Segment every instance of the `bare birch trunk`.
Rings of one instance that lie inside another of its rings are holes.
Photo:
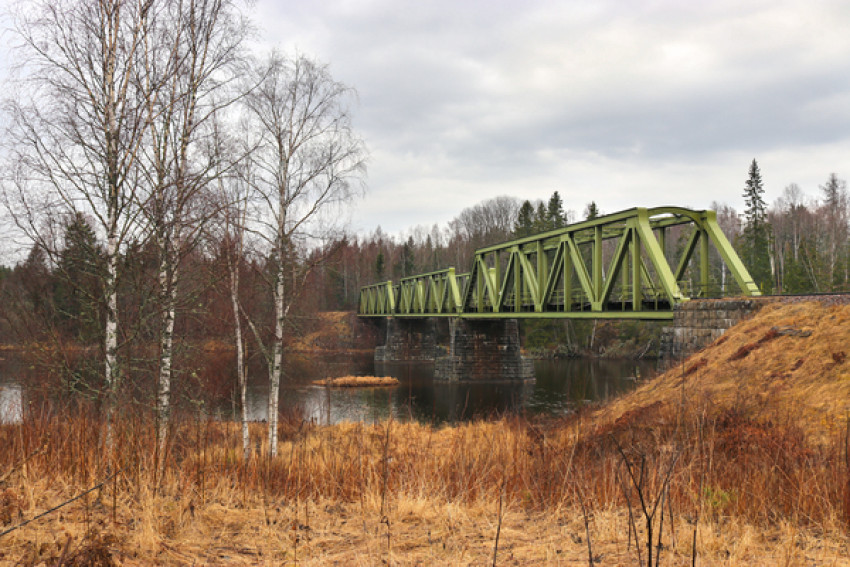
[[[106,412],[106,444],[111,450],[113,443],[113,419],[119,383],[117,356],[118,344],[117,279],[119,240],[116,228],[119,214],[118,131],[116,78],[117,48],[110,37],[101,43],[105,65],[105,79],[104,130],[107,198],[106,204],[108,233],[107,238],[107,273],[105,287],[107,304],[104,339],[105,359],[105,375],[108,397]],[[120,29],[119,11],[116,6],[111,6],[108,13],[102,13],[101,18],[106,17],[106,29],[112,32]]]
[[[109,234],[107,246],[107,271],[105,285],[107,303],[104,339],[106,396],[106,446],[111,450],[113,442],[113,418],[120,378],[117,359],[118,341],[117,286],[118,238],[113,234]]]
[[[164,459],[171,414],[171,406],[170,402],[173,360],[173,341],[176,307],[176,290],[177,270],[176,266],[169,270],[169,258],[163,258],[160,268],[159,277],[160,292],[163,301],[162,310],[159,370],[157,389],[157,436],[160,459]]]
[[[273,359],[270,371],[270,382],[268,408],[268,417],[269,421],[268,432],[270,457],[277,457],[278,425],[279,395],[280,383],[282,372],[283,346],[283,336],[285,319],[284,298],[284,263],[282,257],[278,257],[278,263],[277,278],[274,296],[276,317],[275,328],[275,339],[273,349]],[[281,246],[279,254],[284,254]]]
[[[234,327],[237,361],[237,374],[240,391],[241,409],[241,427],[242,437],[243,459],[246,463],[250,458],[250,434],[248,424],[247,393],[247,378],[244,360],[244,351],[238,295],[239,287],[239,279],[238,264],[228,255],[228,264],[230,279],[230,290],[234,321]]]

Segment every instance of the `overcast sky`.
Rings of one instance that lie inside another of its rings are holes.
[[[850,178],[850,2],[807,0],[612,1],[330,0],[257,0],[251,9],[260,33],[256,50],[300,51],[328,64],[333,75],[360,93],[353,122],[370,149],[366,195],[351,211],[351,228],[363,235],[379,226],[393,235],[417,225],[444,224],[466,207],[499,195],[542,200],[559,190],[567,207],[580,215],[592,199],[604,213],[636,206],[675,205],[706,209],[716,200],[743,210],[742,191],[751,159],[759,160],[769,204],[792,182],[814,198],[831,172]],[[10,57],[4,47],[0,62],[2,75]]]
[[[352,212],[352,229],[364,233],[379,226],[394,234],[418,224],[446,223],[465,207],[501,194],[540,200],[559,190],[567,207],[580,215],[588,202],[594,199],[603,212],[665,204],[707,208],[716,200],[743,209],[742,191],[751,159],[759,160],[769,204],[792,182],[814,198],[831,171],[847,179],[850,166],[850,1],[606,1],[562,2],[343,0],[335,1],[259,0],[254,7],[265,45],[308,54],[330,65],[332,75],[359,91],[354,124],[370,148],[368,192]]]

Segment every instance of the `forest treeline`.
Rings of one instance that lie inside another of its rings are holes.
[[[345,234],[291,256],[287,273],[303,275],[304,285],[293,287],[292,316],[288,318],[286,336],[299,335],[309,328],[317,311],[356,310],[361,286],[453,266],[464,272],[479,247],[564,226],[602,214],[593,201],[580,214],[564,209],[562,198],[556,190],[548,200],[531,201],[505,196],[489,199],[465,209],[444,226],[416,226],[403,235],[387,235],[379,227],[367,235]],[[762,195],[760,173],[755,163],[751,167],[744,198],[755,203],[741,214],[727,204],[714,204],[720,225],[743,259],[763,293],[796,293],[846,291],[850,288],[850,242],[848,238],[848,199],[845,181],[831,173],[816,195],[807,195],[795,184],[788,185],[770,208],[751,195]],[[84,214],[77,214],[68,218],[56,256],[52,258],[40,245],[33,246],[26,260],[14,267],[2,267],[4,335],[20,343],[60,341],[81,345],[96,344],[102,334],[103,307],[97,300],[103,296],[104,248]],[[186,275],[179,290],[180,306],[174,335],[185,344],[200,344],[206,341],[233,342],[233,324],[228,263],[232,261],[232,243],[225,238],[207,238],[182,259]],[[155,345],[159,335],[157,291],[158,257],[154,242],[131,242],[121,255],[120,302],[123,327],[122,344]],[[258,333],[271,337],[274,324],[274,303],[268,292],[268,283],[275,278],[276,259],[260,246],[247,246],[239,259],[240,307],[255,324]],[[526,326],[526,343],[533,347],[571,345],[572,352],[595,352],[593,343],[610,344],[617,334],[638,334],[630,323],[611,324],[606,337],[591,336],[591,324],[538,323]],[[726,278],[720,257],[711,255],[712,279],[720,284]]]
[[[831,173],[815,193],[807,194],[796,183],[788,184],[770,206],[765,203],[763,182],[758,164],[753,159],[742,187],[743,207],[739,210],[726,203],[713,203],[720,226],[763,293],[790,294],[850,291],[850,235],[847,230],[850,213],[846,181]],[[337,242],[338,249],[316,276],[321,280],[311,289],[322,290],[316,308],[321,309],[356,309],[360,286],[453,266],[460,272],[469,270],[475,248],[564,226],[570,223],[597,217],[605,213],[592,201],[580,212],[564,210],[561,195],[556,191],[546,200],[527,201],[505,196],[489,199],[466,209],[444,226],[418,226],[401,235],[386,235],[379,227],[370,234]],[[587,323],[557,324],[525,323],[525,329],[532,328],[532,346],[554,346],[565,341],[577,349],[594,352],[594,337]],[[738,292],[718,254],[712,250],[710,256],[712,293],[734,294]],[[667,252],[671,262],[678,256],[689,233],[674,230]],[[608,334],[630,334],[631,323],[618,323]],[[685,275],[694,281],[684,283],[696,289],[696,272]],[[540,327],[550,327],[550,334],[538,332]],[[613,241],[606,251],[609,257],[614,247]]]

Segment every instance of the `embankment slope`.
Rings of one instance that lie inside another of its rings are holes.
[[[802,429],[810,442],[826,441],[845,428],[850,414],[850,362],[846,359],[850,346],[850,306],[827,306],[816,302],[787,304],[772,304],[764,307],[751,318],[738,324],[705,349],[673,365],[668,371],[600,409],[594,418],[596,426],[603,426],[622,417],[627,412],[652,405],[676,406],[684,404],[691,411],[697,409],[712,413],[723,410],[756,415],[759,419],[794,425]]]

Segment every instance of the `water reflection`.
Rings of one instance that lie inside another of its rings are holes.
[[[5,382],[0,384],[0,424],[7,424],[20,423],[22,420],[22,402],[23,398],[21,385],[14,383]]]
[[[349,360],[322,360],[314,365],[306,364],[292,372],[286,384],[282,386],[281,406],[299,406],[308,418],[320,423],[334,423],[345,420],[372,422],[392,417],[434,423],[455,422],[510,413],[563,415],[590,401],[604,400],[634,387],[636,375],[648,377],[654,372],[655,362],[581,359],[535,362],[536,381],[520,383],[504,382],[478,382],[456,383],[433,381],[433,363],[372,363],[370,359]],[[312,379],[339,376],[345,374],[371,374],[396,377],[401,384],[394,388],[330,389],[311,385]],[[249,389],[249,417],[256,420],[265,420],[267,416],[267,386],[259,381]]]
[[[656,362],[583,359],[535,361],[536,381],[523,383],[497,382],[454,383],[435,381],[433,377],[434,364],[428,363],[373,363],[371,353],[360,355],[327,356],[315,359],[290,360],[281,388],[281,409],[298,408],[307,418],[323,424],[346,420],[372,422],[389,418],[437,423],[451,423],[482,417],[490,417],[508,413],[563,415],[590,401],[603,400],[635,387],[634,376],[651,377]],[[8,356],[0,363],[0,423],[12,423],[21,421],[24,392],[16,380],[26,383],[26,366],[19,358]],[[394,376],[401,384],[393,388],[329,389],[312,385],[313,380],[344,375],[369,375]],[[248,416],[253,421],[266,421],[268,393],[265,365],[258,361],[250,371],[251,381],[248,394]],[[238,420],[238,411],[230,402],[222,401],[218,414]],[[235,359],[232,365],[232,376],[227,377],[226,362],[216,370],[224,373],[223,380],[236,388]]]

